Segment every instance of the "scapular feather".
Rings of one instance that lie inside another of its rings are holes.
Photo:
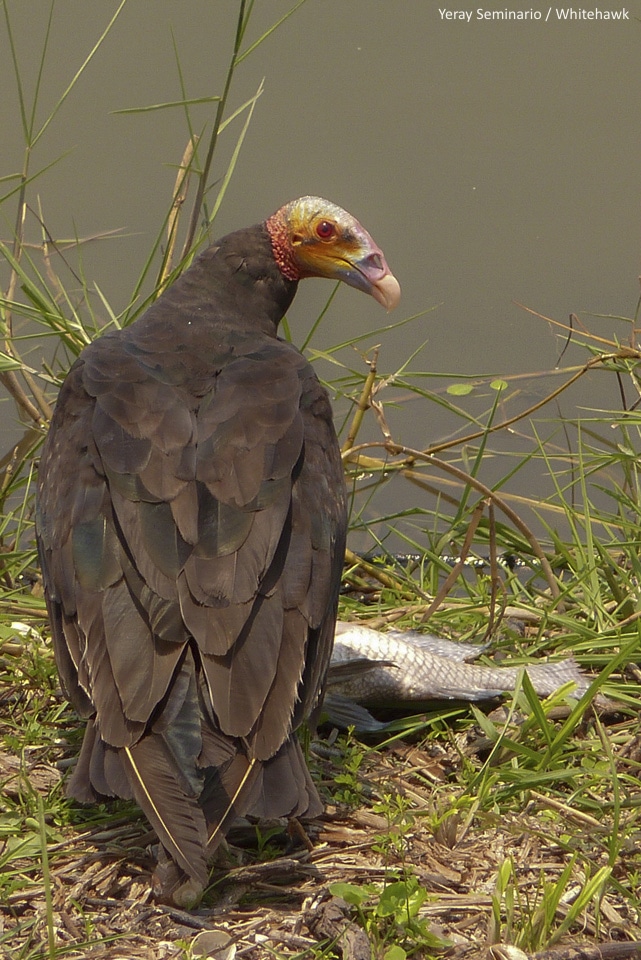
[[[178,579],[178,590],[181,613],[186,627],[190,634],[197,639],[198,649],[204,655],[224,655],[234,643],[251,612],[253,607],[253,598],[245,603],[231,604],[227,601],[222,602],[217,598],[211,597],[207,605],[194,597],[186,577],[182,573]]]
[[[133,502],[122,496],[118,490],[112,488],[111,493],[115,516],[114,524],[119,532],[119,537],[123,546],[123,553],[130,558],[130,562],[151,590],[162,599],[175,600],[178,593],[176,580],[162,571],[154,561],[152,552],[161,553],[159,546],[153,540],[150,544],[145,536],[146,531],[143,525],[141,503]],[[175,567],[177,563],[176,548],[172,541],[171,532],[165,531],[165,541],[169,541],[172,556],[163,560],[163,566],[167,565],[166,560],[172,561]],[[153,528],[153,515],[147,514],[146,528]]]
[[[174,522],[180,535],[185,542],[193,546],[198,542],[198,490],[196,482],[191,482],[184,485],[181,490],[170,502],[170,506]]]
[[[139,505],[140,527],[145,549],[155,567],[170,580],[175,580],[185,561],[192,551],[191,546],[183,541],[173,521],[170,505],[164,502],[158,503],[149,503],[143,502]]]
[[[197,483],[198,503],[198,541],[194,549],[194,556],[209,558],[225,556],[237,551],[245,541],[251,530],[253,521],[253,513],[245,510],[233,503],[227,503],[216,498],[203,483]]]
[[[146,435],[135,436],[125,429],[100,406],[96,405],[93,412],[92,427],[93,435],[101,458],[104,462],[107,469],[123,474],[136,474],[145,467],[149,459],[152,448],[150,439]]]
[[[171,501],[179,495],[187,484],[187,480],[180,476],[181,471],[180,466],[182,457],[174,452],[170,453],[165,453],[157,448],[153,448],[148,463],[139,475],[142,488],[150,495],[149,499],[153,498],[163,502]]]

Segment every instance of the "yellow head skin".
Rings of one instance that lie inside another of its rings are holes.
[[[288,279],[297,280],[307,277],[323,277],[342,281],[371,295],[390,312],[400,301],[400,285],[391,272],[381,250],[357,220],[347,212],[329,201],[316,197],[303,197],[284,205],[265,222],[270,235],[275,258],[282,272]]]

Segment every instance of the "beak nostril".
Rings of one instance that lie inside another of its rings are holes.
[[[383,259],[380,253],[374,252],[367,257],[367,261],[376,269],[384,269]]]

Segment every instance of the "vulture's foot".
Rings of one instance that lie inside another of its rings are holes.
[[[200,880],[185,873],[168,855],[163,847],[159,844],[157,866],[153,873],[151,883],[153,895],[158,902],[188,910],[197,906],[201,899],[205,888]]]

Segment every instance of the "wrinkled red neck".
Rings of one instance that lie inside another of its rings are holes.
[[[264,223],[270,236],[274,258],[283,275],[291,281],[297,281],[301,279],[301,273],[294,256],[289,237],[288,225],[281,212],[277,211]]]

